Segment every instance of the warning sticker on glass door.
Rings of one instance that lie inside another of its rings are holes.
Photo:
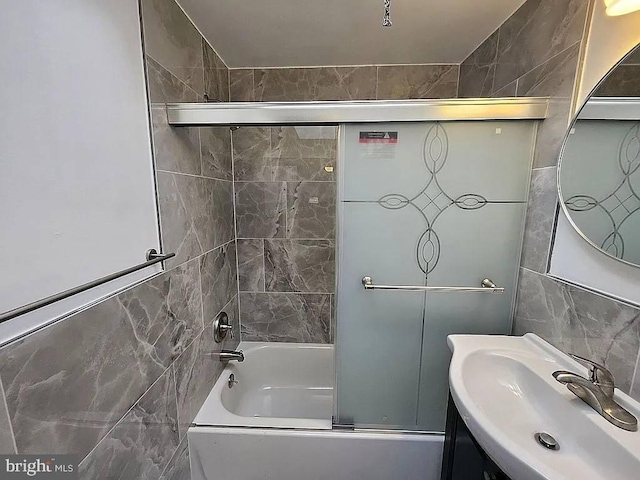
[[[370,144],[396,144],[398,141],[398,131],[377,131],[375,132],[369,131],[365,132],[359,132],[359,143]]]
[[[395,158],[396,148],[398,141],[398,131],[359,131],[360,156],[363,158],[374,159],[382,159],[387,160]]]

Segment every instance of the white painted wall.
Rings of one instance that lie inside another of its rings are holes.
[[[551,260],[550,275],[597,291],[616,298],[640,305],[640,269],[626,265],[601,253],[590,245],[575,231],[561,210],[557,224]],[[614,65],[640,42],[640,12],[620,17],[607,17],[603,0],[595,0],[594,9],[587,43],[584,55],[584,64],[577,96],[577,105],[581,106],[587,99],[591,92]]]
[[[0,93],[0,206],[0,313],[142,262],[147,248],[160,248],[138,6],[135,0],[23,0],[3,9],[0,19],[0,62],[3,72]],[[159,270],[153,267],[105,287],[32,314],[0,325],[0,341],[90,302]]]

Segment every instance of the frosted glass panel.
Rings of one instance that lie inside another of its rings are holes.
[[[431,177],[423,156],[423,150],[427,150],[427,158],[438,170],[436,178],[449,196],[455,199],[461,195],[472,193],[480,194],[491,200],[514,200],[525,201],[527,191],[524,187],[528,181],[529,171],[523,160],[528,163],[532,153],[533,122],[497,121],[493,122],[466,122],[391,124],[379,124],[345,128],[346,154],[343,167],[343,200],[348,201],[358,200],[375,201],[390,193],[402,193],[409,196],[419,193]],[[396,144],[360,143],[359,132],[364,131],[398,131],[398,140]]]
[[[510,204],[490,204],[476,211],[452,210],[441,216],[438,221],[438,232],[443,246],[437,267],[429,275],[429,285],[476,285],[487,276],[498,285],[508,289],[506,294],[501,295],[469,293],[461,294],[449,294],[429,293],[426,297],[418,413],[417,424],[431,430],[440,430],[444,426],[448,384],[447,376],[450,354],[446,341],[447,335],[458,333],[483,333],[509,334],[512,304],[515,292],[521,241],[521,227],[526,207],[524,203]]]
[[[340,255],[344,271],[352,273],[339,284],[340,297],[350,299],[338,304],[345,342],[340,353],[340,371],[338,389],[340,393],[339,414],[341,423],[369,424],[401,427],[414,425],[418,391],[424,295],[413,292],[376,292],[374,296],[364,290],[359,280],[366,275],[396,283],[415,282],[422,285],[423,279],[420,270],[413,268],[412,254],[414,247],[414,239],[421,234],[421,225],[410,210],[398,211],[381,210],[377,204],[347,203],[344,208],[344,224],[350,226],[343,231]]]
[[[353,125],[344,127],[341,157],[340,222],[337,321],[337,424],[442,431],[448,386],[447,371],[450,358],[445,337],[451,333],[509,333],[532,152],[535,123],[522,121],[470,122]],[[374,284],[398,285],[479,286],[485,276],[508,289],[505,295],[457,293],[451,294],[398,291],[364,291],[361,282],[362,276],[372,276]]]

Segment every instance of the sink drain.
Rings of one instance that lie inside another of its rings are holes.
[[[545,448],[550,450],[554,450],[554,451],[559,449],[559,445],[555,438],[549,434],[545,432],[538,432],[534,436],[537,442]]]

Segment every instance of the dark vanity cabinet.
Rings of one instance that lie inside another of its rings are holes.
[[[481,448],[467,428],[459,413],[450,394],[449,397],[446,424],[445,439],[442,468],[441,480],[510,480],[488,456]]]

